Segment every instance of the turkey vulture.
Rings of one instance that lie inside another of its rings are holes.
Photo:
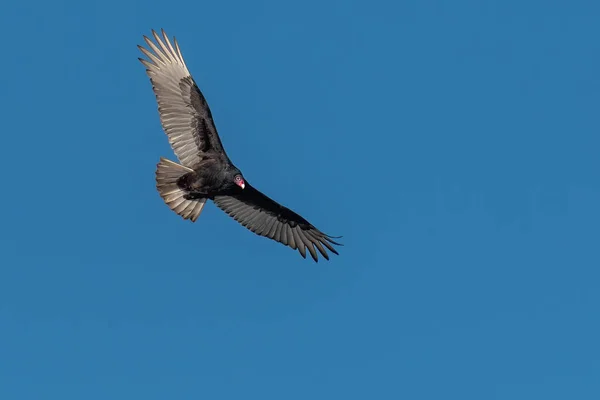
[[[333,253],[338,254],[333,245],[342,245],[332,240],[337,238],[323,233],[301,216],[271,199],[253,187],[244,177],[241,171],[231,162],[224,149],[218,134],[207,102],[188,70],[176,39],[171,43],[162,29],[163,41],[156,32],[151,30],[156,44],[144,35],[144,39],[151,51],[138,45],[139,50],[149,59],[138,58],[144,66],[152,84],[158,105],[158,109],[162,126],[180,164],[161,157],[156,169],[156,186],[160,195],[169,208],[182,217],[195,222],[209,199],[230,216],[254,233],[269,238],[298,251],[305,259],[307,250],[314,260],[318,262],[317,250],[326,260],[330,259],[326,249]]]

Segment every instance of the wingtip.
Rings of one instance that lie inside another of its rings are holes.
[[[325,238],[327,241],[338,246],[344,246],[343,244],[338,242],[332,239],[338,239],[342,238],[342,236],[338,236],[338,237],[326,235]]]
[[[162,27],[161,29],[161,33],[164,39],[168,41],[168,36],[166,32]]]

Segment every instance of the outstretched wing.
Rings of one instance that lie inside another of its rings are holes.
[[[267,237],[299,251],[305,259],[307,249],[315,261],[319,261],[315,248],[328,260],[329,256],[325,248],[333,253],[338,254],[332,245],[342,245],[332,240],[333,238],[320,231],[302,217],[291,210],[279,204],[254,188],[246,182],[245,189],[234,195],[215,196],[213,200],[216,205],[241,224],[253,232],[261,236]]]
[[[177,157],[183,165],[192,168],[200,162],[204,153],[213,152],[227,158],[213,121],[212,115],[206,100],[188,70],[176,39],[174,37],[174,47],[162,29],[163,41],[156,32],[151,30],[157,45],[144,35],[144,39],[153,52],[141,46],[137,46],[149,59],[138,58],[146,68],[146,72],[150,79],[156,96],[162,126]]]

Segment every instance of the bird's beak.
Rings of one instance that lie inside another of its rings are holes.
[[[245,188],[245,184],[246,183],[242,182],[241,181],[240,186],[243,190]]]

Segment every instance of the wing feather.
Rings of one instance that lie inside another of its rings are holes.
[[[213,200],[216,205],[242,225],[258,235],[271,239],[298,251],[302,257],[306,258],[307,251],[315,261],[318,261],[318,252],[328,261],[329,255],[325,248],[334,254],[339,254],[331,244],[342,245],[333,241],[333,237],[327,235],[320,231],[301,216],[264,195],[246,182],[246,187],[235,194],[215,196]]]
[[[225,160],[229,160],[224,150],[214,123],[210,109],[206,100],[196,84],[187,67],[176,39],[174,47],[163,29],[162,38],[152,29],[153,42],[149,37],[143,36],[145,41],[150,50],[141,46],[137,46],[148,59],[139,59],[146,68],[146,72],[150,79],[157,100],[159,113],[162,126],[177,157],[182,165],[193,168],[198,165],[205,154],[211,152]]]

